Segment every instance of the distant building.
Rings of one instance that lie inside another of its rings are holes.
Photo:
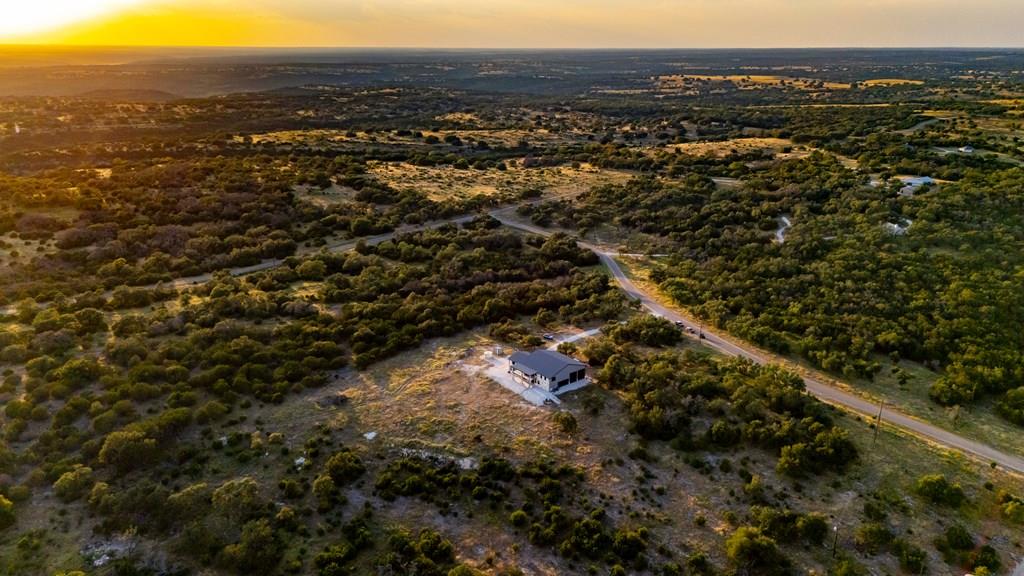
[[[582,382],[587,381],[586,367],[583,363],[570,357],[552,350],[538,350],[531,352],[515,352],[509,358],[509,367],[508,371],[514,379],[527,386],[536,386],[549,392],[554,392],[563,387]]]
[[[900,179],[904,185],[900,190],[899,195],[907,197],[913,196],[915,191],[919,188],[925,185],[934,185],[935,181],[932,177],[926,176],[920,177],[900,177]]]

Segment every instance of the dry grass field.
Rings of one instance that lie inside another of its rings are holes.
[[[886,87],[904,85],[923,85],[924,81],[910,79],[888,78],[881,78],[879,79],[870,79],[859,82],[859,85],[863,87]]]
[[[625,183],[633,176],[631,172],[617,170],[604,170],[585,164],[577,168],[566,166],[547,168],[523,168],[519,162],[504,171],[496,170],[457,169],[452,167],[424,167],[403,163],[370,162],[369,173],[382,183],[399,190],[407,189],[421,191],[434,200],[515,194],[528,190],[536,190],[555,195],[574,195],[600,185]]]
[[[775,154],[780,158],[797,158],[807,156],[811,151],[803,146],[796,146],[789,139],[753,137],[754,138],[741,138],[719,141],[700,141],[669,145],[664,148],[691,155],[723,157],[736,153],[745,153],[753,151],[766,151]]]
[[[691,88],[694,84],[701,83],[721,84],[730,83],[742,90],[754,90],[775,87],[788,87],[803,90],[845,90],[851,87],[850,83],[826,81],[808,78],[773,75],[705,75],[686,74],[682,75],[669,75],[656,78],[656,84],[661,91],[670,91]]]
[[[484,142],[493,147],[498,146],[512,147],[527,142],[534,146],[547,145],[555,145],[580,141],[585,135],[571,131],[554,131],[542,128],[500,129],[423,130],[416,135],[398,135],[392,132],[374,132],[334,129],[288,130],[269,132],[247,136],[254,144],[300,145],[321,148],[328,148],[346,145],[427,145],[426,139],[434,137],[443,142],[447,137],[456,136],[464,142],[471,143]],[[458,113],[454,115],[446,115],[445,121],[472,123],[470,114]],[[243,137],[235,137],[235,142],[243,142]]]

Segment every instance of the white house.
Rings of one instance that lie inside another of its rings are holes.
[[[509,358],[509,372],[515,380],[527,386],[536,386],[549,392],[555,392],[561,388],[573,384],[587,381],[586,367],[582,362],[552,350],[537,350],[532,352],[515,352]]]

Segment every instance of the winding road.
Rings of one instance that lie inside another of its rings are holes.
[[[649,293],[637,286],[624,272],[611,253],[590,243],[579,241],[579,245],[596,253],[622,289],[651,313],[668,319],[694,331],[700,331],[703,335],[702,343],[726,355],[746,358],[758,364],[766,364],[772,361],[771,356],[749,345],[734,342],[710,331],[677,312],[661,304]],[[882,421],[941,446],[973,457],[986,464],[995,463],[1003,468],[1024,475],[1024,458],[997,450],[983,443],[971,440],[902,413],[891,407],[886,407],[882,413]],[[869,420],[875,418],[879,411],[879,405],[812,376],[803,375],[807,391],[823,402],[866,416]],[[509,209],[491,211],[491,215],[507,226],[548,237],[552,231],[509,217]]]

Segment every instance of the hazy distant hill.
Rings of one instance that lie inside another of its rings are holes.
[[[380,86],[411,86],[538,94],[577,94],[595,90],[630,89],[659,75],[684,74],[774,74],[787,69],[806,77],[848,81],[897,77],[944,80],[979,72],[1008,78],[1024,69],[1024,51],[948,49],[914,50],[766,50],[514,51],[302,49],[98,48],[13,47],[0,49],[0,96],[72,96],[102,91],[141,90],[195,97],[312,85],[348,87]]]

